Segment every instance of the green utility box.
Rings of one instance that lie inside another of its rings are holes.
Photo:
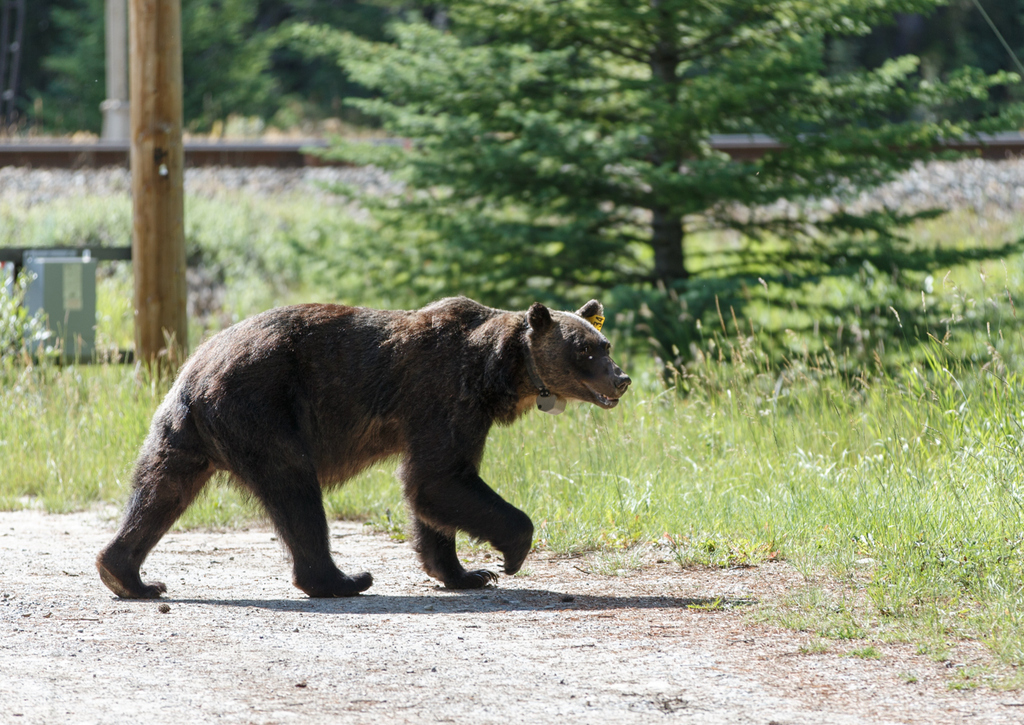
[[[92,360],[95,343],[96,305],[96,262],[87,250],[79,257],[67,250],[27,250],[24,255],[24,268],[35,275],[26,292],[24,303],[30,315],[41,309],[47,314],[48,327],[56,336],[54,343],[60,345],[63,359],[68,362],[87,362]]]

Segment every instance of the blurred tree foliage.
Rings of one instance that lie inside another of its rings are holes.
[[[833,73],[844,72],[861,67],[876,67],[888,59],[899,55],[912,54],[921,58],[921,75],[929,79],[940,78],[965,65],[976,67],[987,73],[1018,69],[1012,59],[977,9],[974,0],[950,0],[929,14],[898,14],[892,24],[876,27],[867,35],[858,37],[838,36],[830,38],[827,54],[829,71]],[[1024,58],[1024,0],[978,0],[1018,57]],[[1022,99],[1024,93],[1020,85],[1010,84],[995,88],[986,102],[971,101],[965,110],[976,115]]]
[[[309,58],[275,41],[275,32],[295,21],[322,24],[374,40],[383,40],[387,21],[404,11],[418,7],[426,17],[444,19],[443,7],[415,0],[182,0],[187,122],[194,129],[207,130],[213,121],[230,113],[259,116],[286,125],[308,116],[345,115],[342,99],[367,92],[338,71],[336,64]],[[26,34],[23,52],[20,103],[24,118],[50,131],[98,130],[101,122],[98,106],[105,96],[104,81],[103,0],[34,0],[27,4]],[[975,8],[972,0],[950,0],[930,14],[914,7],[895,15],[893,23],[876,25],[869,33],[848,33],[842,27],[827,35],[826,73],[843,73],[860,68],[876,68],[889,59],[910,53],[921,57],[920,73],[928,78],[941,78],[963,65],[977,66],[987,73],[1014,69],[1010,58]],[[1018,55],[1024,55],[1024,0],[980,0]],[[979,114],[1020,98],[1019,88],[1007,85],[995,89],[988,100],[967,102],[969,111]]]
[[[989,102],[989,89],[1018,82],[1016,75],[960,68],[941,78],[923,78],[916,56],[900,56],[869,70],[854,68],[827,74],[830,39],[869,37],[874,28],[935,8],[931,0],[786,0],[721,0],[710,4],[681,0],[582,0],[554,3],[543,0],[481,0],[449,3],[450,33],[420,21],[394,24],[395,43],[374,42],[324,26],[295,26],[292,38],[314,55],[333,55],[351,77],[380,95],[352,102],[366,114],[378,117],[392,135],[413,140],[406,147],[339,142],[332,153],[360,163],[374,162],[398,174],[408,185],[402,199],[361,198],[374,214],[367,231],[378,250],[380,283],[406,285],[423,297],[462,291],[499,305],[582,296],[609,289],[630,309],[649,311],[643,329],[665,349],[685,349],[703,315],[726,304],[743,309],[742,291],[762,275],[798,288],[808,277],[831,273],[831,262],[856,274],[858,262],[897,255],[900,227],[920,217],[889,209],[858,211],[846,203],[922,159],[932,158],[943,140],[1013,126],[1021,113],[962,119],[965,106]],[[744,252],[724,266],[710,271],[686,238],[710,229],[732,229],[748,242]],[[768,133],[785,145],[759,159],[737,159],[711,148],[710,137],[714,134]],[[840,200],[834,209],[815,202],[825,197]],[[769,208],[781,200],[790,204],[780,213]]]
[[[340,112],[342,98],[366,93],[338,71],[336,64],[306,60],[277,41],[277,32],[292,22],[311,21],[326,23],[372,39],[382,39],[385,22],[394,12],[386,1],[380,3],[333,0],[182,0],[182,27],[185,123],[193,131],[204,131],[230,114],[259,117],[285,125]],[[105,97],[104,0],[41,0],[30,4],[26,45],[24,96],[21,105],[27,120],[51,132],[83,130],[98,132],[102,122],[99,105]]]

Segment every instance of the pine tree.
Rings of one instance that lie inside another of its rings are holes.
[[[915,56],[892,59],[875,69],[827,75],[825,55],[829,38],[863,36],[901,13],[928,13],[938,4],[932,0],[495,0],[455,1],[449,6],[449,31],[418,22],[393,25],[394,43],[371,42],[321,27],[301,27],[294,36],[312,52],[333,54],[350,77],[381,95],[355,102],[362,111],[380,119],[390,135],[411,140],[407,147],[339,143],[333,153],[358,161],[377,163],[395,172],[408,186],[403,199],[366,199],[374,214],[373,235],[388,249],[387,280],[417,286],[422,296],[460,290],[503,304],[559,294],[572,285],[608,287],[625,282],[660,283],[683,291],[695,265],[686,255],[688,236],[705,228],[733,228],[750,237],[770,233],[788,239],[820,240],[848,234],[885,237],[909,218],[892,211],[771,215],[752,212],[784,199],[798,203],[821,197],[845,198],[887,180],[916,161],[933,157],[945,140],[1007,126],[1009,117],[959,121],[941,110],[986,97],[991,87],[1018,81],[1016,76],[961,69],[940,80],[922,81]],[[783,145],[757,159],[734,158],[711,147],[712,134],[769,134]]]

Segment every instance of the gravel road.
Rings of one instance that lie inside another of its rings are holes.
[[[568,723],[835,723],[1019,723],[1024,710],[1020,693],[949,690],[955,669],[914,654],[911,647],[882,646],[879,661],[843,656],[855,643],[834,643],[827,654],[802,654],[807,636],[755,624],[750,612],[801,585],[802,578],[785,563],[735,570],[684,570],[650,552],[642,569],[618,576],[602,575],[595,560],[532,554],[523,576],[502,577],[499,588],[467,593],[445,592],[418,570],[410,547],[350,522],[332,524],[335,553],[344,570],[374,572],[376,582],[366,595],[344,600],[309,600],[289,584],[286,557],[271,530],[171,533],[147,561],[148,574],[169,584],[163,601],[120,601],[101,585],[91,560],[115,529],[111,511],[61,515],[22,511],[0,514],[0,723],[121,723],[136,717],[166,723]],[[956,668],[985,653],[968,642],[956,649]],[[469,555],[476,566],[494,563],[483,550]]]

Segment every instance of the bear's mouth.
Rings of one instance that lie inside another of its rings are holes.
[[[615,408],[619,402],[618,397],[614,398],[611,398],[598,392],[588,384],[584,383],[593,397],[593,402],[600,407],[607,409]]]

